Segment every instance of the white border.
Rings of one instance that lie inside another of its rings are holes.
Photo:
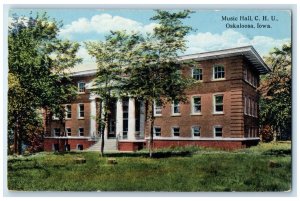
[[[297,143],[299,138],[295,134],[293,137],[293,192],[291,193],[241,193],[237,192],[233,193],[206,193],[202,192],[198,193],[164,193],[142,192],[126,193],[128,192],[104,192],[100,193],[78,192],[33,192],[8,192],[6,185],[6,177],[1,174],[1,184],[0,188],[2,194],[4,191],[4,196],[18,196],[13,198],[3,197],[4,200],[39,200],[52,200],[51,196],[61,196],[57,199],[67,199],[64,197],[73,196],[72,200],[82,200],[82,197],[89,197],[90,200],[99,200],[99,196],[106,200],[115,200],[115,196],[121,196],[123,200],[141,200],[140,196],[146,201],[154,199],[150,196],[161,197],[155,199],[166,199],[162,197],[168,197],[172,196],[172,200],[177,201],[187,198],[191,200],[199,200],[199,197],[205,197],[205,200],[219,200],[225,201],[254,200],[264,200],[270,196],[273,201],[292,200],[298,200],[299,195],[296,194],[297,184],[297,179],[299,182],[299,175],[296,170],[296,162],[299,161],[299,154],[297,154]],[[295,78],[299,76],[299,70],[297,70],[297,48],[300,49],[300,43],[297,43],[297,37],[299,33],[299,27],[296,23],[300,21],[296,5],[299,7],[299,0],[246,0],[242,1],[232,0],[225,1],[219,0],[202,1],[192,0],[179,1],[173,0],[144,0],[142,6],[138,5],[140,2],[136,0],[112,0],[109,1],[105,0],[100,2],[106,8],[118,8],[122,7],[133,8],[157,8],[157,4],[161,8],[171,7],[180,8],[184,8],[189,7],[207,9],[242,9],[293,9],[293,18],[292,22],[293,30],[293,41],[292,45],[293,51],[293,117],[293,134],[298,132],[297,118],[300,113],[299,107],[297,107],[297,100],[299,99],[297,90],[300,81]],[[96,0],[85,0],[85,6],[70,0],[46,0],[42,1],[34,0],[3,0],[2,2],[5,7],[0,7],[1,13],[4,13],[4,20],[6,19],[8,6],[4,4],[20,4],[14,7],[44,7],[45,4],[49,7],[67,7],[66,4],[72,4],[76,7],[85,8],[97,5],[100,1]],[[3,73],[1,77],[3,79],[0,83],[1,94],[2,92],[0,108],[2,112],[0,118],[4,120],[0,122],[0,127],[3,128],[3,132],[6,133],[7,117],[7,110],[6,106],[7,102],[7,67],[7,62],[2,58],[7,58],[7,45],[6,41],[7,33],[2,31],[4,26],[0,26],[2,35],[1,36],[4,48],[0,50],[1,59],[4,63]],[[6,152],[7,148],[6,139],[3,135],[2,145],[3,157],[0,157],[2,164],[1,172],[6,173]],[[7,24],[7,22],[0,19],[1,23]],[[38,5],[28,5],[30,4],[40,4]],[[288,4],[295,4],[293,5],[286,5]],[[50,196],[48,198],[44,196]]]

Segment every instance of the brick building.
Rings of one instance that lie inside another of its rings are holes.
[[[259,97],[257,90],[259,83],[259,75],[269,73],[268,67],[252,46],[242,47],[183,56],[178,59],[196,61],[197,65],[192,68],[188,67],[183,69],[183,74],[191,76],[196,80],[196,84],[186,92],[189,101],[185,103],[174,102],[163,107],[158,103],[153,105],[155,118],[153,131],[155,148],[192,145],[215,147],[230,149],[247,147],[259,143],[258,135],[259,129],[258,103]],[[97,129],[96,117],[101,109],[100,98],[90,92],[94,77],[96,73],[96,69],[79,71],[72,74],[73,81],[78,87],[78,98],[74,101],[65,105],[66,111],[65,130],[60,122],[54,116],[50,117],[45,121],[46,133],[44,140],[44,151],[69,149],[74,150],[100,150],[100,141]],[[109,123],[105,131],[105,150],[133,151],[145,147],[149,141],[150,125],[146,118],[144,103],[131,98],[126,98],[113,101],[110,105],[112,111],[109,117]]]

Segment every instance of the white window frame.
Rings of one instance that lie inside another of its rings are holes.
[[[192,78],[197,81],[203,81],[203,69],[198,67],[194,67],[193,69],[192,67],[191,76]],[[194,75],[195,70],[199,70],[199,75],[198,73],[199,79],[195,79],[194,76]]]
[[[59,118],[55,115],[57,114],[53,113],[52,118],[52,120],[59,120]]]
[[[213,114],[224,114],[224,94],[220,93],[215,93],[217,94],[213,94]],[[216,96],[222,96],[223,98],[223,99],[222,103],[223,109],[222,111],[216,111],[216,105],[217,107],[216,100]]]
[[[201,127],[197,125],[193,126],[191,128],[191,133],[193,138],[200,138],[201,136]],[[195,136],[195,133],[194,128],[199,128],[199,136]]]
[[[66,104],[65,107],[65,119],[71,119],[72,117],[72,105],[70,104]],[[70,106],[70,110],[69,112],[67,108],[68,108],[69,105]],[[68,115],[69,113],[71,117],[68,117]]]
[[[191,97],[192,101],[190,102],[192,102],[191,107],[191,115],[201,115],[202,113],[202,109],[201,98],[202,100],[201,96],[197,95],[195,95]],[[195,112],[194,109],[195,103],[194,98],[200,98],[200,112]]]
[[[78,136],[82,136],[80,137],[84,136],[84,128],[83,127],[79,127],[78,130]],[[80,129],[83,129],[83,135],[79,135],[81,134]]]
[[[158,111],[158,107],[156,101],[154,101],[153,106],[153,112],[154,116],[162,116],[162,103],[159,110]],[[160,113],[156,113],[159,111],[160,111]]]
[[[172,116],[180,116],[181,115],[180,106],[180,102],[178,101],[176,105],[174,100],[172,103],[172,109],[171,107],[172,111]],[[179,112],[178,113],[174,113],[175,106],[176,107],[178,107]]]
[[[85,108],[84,103],[78,103],[77,110],[78,108],[77,112],[78,110],[78,115],[77,113],[78,119],[84,119],[85,115]],[[82,112],[80,109],[80,106],[83,105],[83,111],[83,116],[81,116],[81,112]]]
[[[171,130],[172,132],[172,136],[175,137],[180,137],[180,127],[178,126],[172,126]],[[179,136],[175,136],[174,134],[174,132],[175,134],[174,129],[178,128],[179,130]]]
[[[217,65],[213,65],[213,74],[212,78],[214,79],[211,79],[215,81],[218,80],[225,80],[226,79],[225,66],[223,65],[215,64]],[[224,70],[224,77],[220,78],[215,78],[215,72],[216,74],[215,69],[215,68],[219,68],[217,67],[222,67]]]
[[[66,136],[67,136],[71,136],[72,135],[72,131],[70,127],[67,127],[65,133],[66,131]],[[70,135],[69,134],[68,129],[70,130]]]
[[[223,138],[223,132],[224,134],[223,130],[223,126],[219,125],[215,125],[213,128],[214,138]],[[216,136],[216,128],[222,128],[222,136]]]
[[[153,136],[156,137],[161,137],[161,127],[157,126],[154,126],[153,129]],[[160,135],[156,135],[156,128],[159,129],[160,129]]]
[[[79,81],[78,83],[78,87],[77,85],[78,89],[77,92],[81,94],[84,94],[86,90],[86,85],[85,87],[86,83],[83,81]],[[81,86],[79,85],[84,84],[84,89],[83,87],[84,90],[83,91],[80,89],[83,89],[79,87]]]
[[[53,128],[53,136],[59,136],[60,136],[60,131],[61,133],[60,128]],[[56,129],[59,129],[59,134],[57,135],[56,134]]]

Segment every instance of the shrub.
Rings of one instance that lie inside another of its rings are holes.
[[[264,126],[260,132],[260,136],[262,136],[262,141],[265,142],[269,142],[273,141],[274,137],[273,139],[273,132],[270,126],[269,125],[265,125],[267,126]]]

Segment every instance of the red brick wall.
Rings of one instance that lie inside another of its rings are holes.
[[[182,137],[191,137],[191,127],[198,125],[201,127],[201,137],[213,137],[213,127],[219,125],[223,127],[223,137],[244,137],[243,110],[243,95],[242,91],[243,87],[242,85],[243,73],[243,57],[239,56],[220,59],[213,59],[204,61],[200,61],[198,65],[203,69],[203,81],[196,84],[186,91],[189,103],[180,104],[181,115],[176,117],[171,117],[171,104],[165,105],[162,112],[162,116],[155,118],[154,126],[161,126],[162,137],[172,137],[171,128],[173,126],[180,126],[180,133]],[[223,94],[223,108],[224,114],[213,114],[213,95],[217,93]],[[191,115],[191,97],[195,95],[201,96],[201,111],[202,115]],[[224,65],[225,71],[225,80],[212,81],[213,73],[213,66],[216,64]],[[187,76],[191,76],[191,68],[185,68],[182,73]],[[150,134],[150,125],[149,121],[145,129],[146,129],[146,134]]]
[[[119,142],[118,145],[118,150],[123,151],[136,151],[142,149],[144,146],[144,142],[131,142],[121,141],[123,142]]]
[[[85,128],[84,129],[84,136],[90,136],[90,102],[89,97],[90,93],[87,89],[86,91],[87,92],[78,94],[77,98],[73,101],[71,103],[67,103],[67,104],[71,104],[71,119],[66,119],[65,122],[65,127],[67,128],[71,128],[72,136],[79,136],[78,131],[79,127]],[[48,130],[50,131],[50,135],[48,136],[53,136],[53,132],[54,128],[60,128],[62,133],[63,129],[63,125],[57,120],[51,120]],[[86,76],[84,77],[74,77],[74,85],[77,86],[78,81],[83,81],[86,83],[90,82],[90,81],[94,78],[90,76]],[[78,115],[79,110],[78,106],[79,102],[84,104],[84,118],[79,120]]]
[[[248,132],[247,128],[252,128],[257,130],[256,132],[257,136],[254,137],[258,137],[259,119],[259,117],[254,117],[249,115],[245,115],[244,113],[244,123],[246,130],[245,128],[244,135],[246,137],[248,137]],[[244,81],[243,84],[243,98],[246,96],[251,99],[256,101],[258,104],[259,100],[259,94],[256,88],[248,83],[249,82]],[[246,69],[252,73],[258,78],[259,78],[259,73],[253,69],[250,63],[246,60],[244,60],[243,63],[243,70],[245,71]],[[245,103],[243,103],[244,108],[245,107]],[[259,114],[259,111],[257,111],[257,114]]]
[[[61,151],[65,150],[64,149],[65,144],[69,144],[71,150],[77,150],[77,145],[79,144],[83,145],[83,149],[86,149],[93,145],[96,142],[92,141],[88,141],[87,139],[67,139],[69,140],[63,139],[53,139],[45,138],[44,141],[44,151],[53,151],[53,144],[59,144],[59,150]]]

